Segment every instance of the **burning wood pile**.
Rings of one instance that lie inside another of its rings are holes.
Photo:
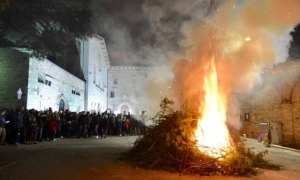
[[[279,169],[279,166],[268,163],[264,158],[267,151],[257,153],[246,147],[237,134],[227,128],[231,125],[236,132],[242,125],[240,118],[240,108],[238,100],[231,94],[241,94],[249,92],[262,83],[262,76],[265,69],[281,63],[285,62],[288,56],[288,49],[291,37],[290,30],[300,22],[299,15],[299,1],[293,0],[288,3],[278,0],[266,0],[253,3],[252,1],[212,1],[208,9],[210,15],[196,20],[199,25],[185,26],[194,28],[186,33],[187,39],[184,43],[184,56],[180,60],[176,60],[176,64],[172,67],[173,76],[171,81],[162,85],[170,84],[170,96],[181,105],[182,99],[186,101],[189,108],[196,109],[198,116],[190,118],[188,111],[183,111],[174,112],[170,106],[173,102],[163,98],[161,105],[161,110],[154,119],[157,123],[142,137],[136,141],[135,146],[128,152],[128,157],[143,167],[178,171],[184,174],[191,173],[197,173],[203,175],[251,175],[257,173],[259,168]],[[153,89],[155,90],[160,86],[156,85]],[[199,14],[194,17],[203,17]],[[161,77],[163,71],[159,71]]]
[[[192,118],[180,111],[176,112],[172,111],[172,106],[173,102],[164,97],[161,103],[161,110],[154,118],[156,121],[155,125],[143,136],[139,138],[129,152],[126,157],[134,163],[139,166],[151,169],[161,169],[169,171],[177,171],[183,174],[217,175],[243,175],[245,176],[257,174],[259,168],[274,169],[279,170],[280,166],[278,165],[271,164],[264,159],[264,155],[268,152],[266,151],[255,154],[253,149],[247,148],[237,135],[233,136],[233,132],[228,132],[231,136],[231,146],[219,148],[208,145],[203,145],[201,139],[197,139],[197,135],[199,127],[199,121]]]

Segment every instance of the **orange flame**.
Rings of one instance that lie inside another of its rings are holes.
[[[226,94],[221,91],[218,85],[218,80],[214,57],[206,68],[206,72],[204,76],[204,85],[203,89],[205,93],[204,99],[203,106],[199,108],[200,113],[202,117],[198,121],[198,127],[195,133],[197,139],[197,143],[199,150],[211,156],[215,157],[219,157],[226,153],[226,149],[231,147],[229,132],[225,123],[226,120],[227,100]]]

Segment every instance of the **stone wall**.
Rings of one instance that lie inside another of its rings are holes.
[[[27,102],[27,93],[28,73],[28,68],[29,64],[28,59],[28,53],[23,53],[19,51],[12,48],[0,48],[0,106],[8,108],[15,108],[21,105],[25,105]],[[17,97],[17,92],[20,87],[22,91],[22,96],[20,100]]]
[[[129,111],[131,114],[140,115],[142,111],[146,110],[150,104],[145,102],[147,95],[145,89],[145,84],[146,80],[149,76],[149,75],[153,70],[153,68],[145,67],[123,66],[112,66],[108,71],[108,90],[109,88],[108,97],[108,107],[116,114],[123,113],[125,110],[127,114]]]
[[[29,64],[28,91],[28,99],[27,108],[29,109],[33,108],[39,110],[45,110],[51,107],[54,111],[58,111],[59,109],[60,102],[63,101],[62,105],[61,110],[65,110],[68,109],[73,112],[78,112],[84,110],[84,102],[85,86],[85,82],[48,60],[47,59],[39,60],[35,58],[29,58]]]
[[[81,80],[58,66],[52,62],[46,59],[42,60],[38,60],[34,58],[29,58],[29,53],[26,49],[0,48],[0,78],[1,82],[0,89],[0,106],[10,108],[14,108],[21,105],[28,109],[46,110],[50,107],[55,111],[68,109],[75,112],[84,111],[104,112],[107,108],[107,96],[108,92],[107,83],[107,72],[110,65],[104,38],[95,35],[95,36],[86,40],[80,41],[78,48],[80,52],[80,66],[84,74],[85,81]],[[23,92],[21,99],[17,99],[17,92],[20,87]]]
[[[106,48],[105,41],[101,36],[96,36],[80,42],[80,46],[81,56],[81,65],[84,75],[86,82],[85,106],[85,110],[95,112],[104,112],[107,108],[107,72],[110,65]]]
[[[294,61],[292,62],[288,62],[266,70],[263,75],[263,84],[257,87],[250,93],[244,96],[248,101],[244,101],[242,107],[242,114],[241,118],[243,122],[243,128],[241,132],[247,134],[248,137],[257,138],[262,132],[261,127],[263,122],[280,123],[282,131],[282,145],[292,147],[300,148],[300,70],[300,61]],[[244,117],[244,113],[249,113],[250,117],[248,122]]]

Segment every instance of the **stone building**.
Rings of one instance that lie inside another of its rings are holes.
[[[153,70],[153,67],[122,66],[111,66],[108,70],[108,109],[109,107],[113,113],[117,114],[122,113],[126,112],[126,113],[130,112],[131,114],[140,115],[144,111],[150,109],[151,103],[145,102],[147,96],[145,88],[146,87],[145,83],[147,83],[148,78]]]
[[[4,48],[0,48],[0,74],[1,78],[0,93],[0,106],[10,108],[15,108],[21,105],[28,109],[46,110],[50,107],[55,111],[68,109],[73,112],[86,111],[97,111],[104,112],[107,108],[107,71],[110,66],[104,39],[98,35],[83,41],[79,41],[78,45],[78,49],[80,53],[80,65],[82,69],[85,81],[77,77],[66,71],[47,59],[40,60],[30,57],[26,49]],[[18,99],[17,92],[20,88],[22,94]]]
[[[85,88],[86,90],[84,95],[85,97],[85,110],[97,112],[104,112],[107,108],[107,74],[109,67],[110,69],[110,64],[106,47],[105,41],[102,37],[98,36],[94,36],[94,38],[90,38],[87,40],[81,41],[78,45],[80,49],[80,65],[83,72],[84,78],[86,81]]]
[[[84,110],[84,106],[85,82],[56,65],[50,61],[46,59],[40,60],[33,58],[29,58],[29,62],[28,81],[27,89],[22,89],[25,93],[23,97],[27,102],[26,108],[30,109],[45,110],[51,107],[55,111],[68,109],[72,111],[76,112]]]
[[[243,121],[243,128],[241,132],[252,138],[256,138],[261,134],[265,133],[268,121],[270,124],[270,135],[274,144],[280,144],[286,146],[300,148],[300,70],[300,61],[292,61],[276,66],[265,71],[262,75],[263,83],[247,95],[243,96],[241,112],[242,112],[241,120]]]

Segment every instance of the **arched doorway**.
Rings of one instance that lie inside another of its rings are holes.
[[[129,109],[128,105],[122,105],[121,108],[121,114],[123,114],[125,112],[127,115],[129,111]]]
[[[64,111],[65,103],[63,99],[60,99],[59,104],[59,111]]]

